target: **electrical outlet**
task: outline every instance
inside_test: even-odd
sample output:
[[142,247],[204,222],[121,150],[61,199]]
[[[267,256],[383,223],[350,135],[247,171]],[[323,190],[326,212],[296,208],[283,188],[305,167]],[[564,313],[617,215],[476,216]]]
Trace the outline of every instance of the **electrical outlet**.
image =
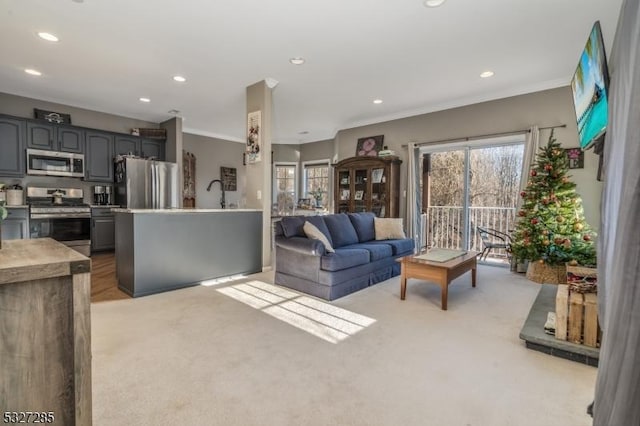
[[261,200],[262,196],[262,194],[261,190],[257,190],[257,199],[260,200]]

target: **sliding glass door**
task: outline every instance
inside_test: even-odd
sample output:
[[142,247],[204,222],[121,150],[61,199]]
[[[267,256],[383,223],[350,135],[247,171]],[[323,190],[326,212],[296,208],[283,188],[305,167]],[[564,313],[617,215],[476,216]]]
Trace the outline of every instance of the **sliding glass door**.
[[[495,229],[506,234],[512,229],[515,216],[521,171],[524,145],[524,135],[506,137],[421,148],[421,153],[428,159],[422,164],[428,164],[423,180],[426,189],[422,205],[427,217],[426,242],[429,247],[482,251],[482,244],[477,231],[477,226]],[[506,252],[495,250],[490,254],[496,260],[506,259]]]

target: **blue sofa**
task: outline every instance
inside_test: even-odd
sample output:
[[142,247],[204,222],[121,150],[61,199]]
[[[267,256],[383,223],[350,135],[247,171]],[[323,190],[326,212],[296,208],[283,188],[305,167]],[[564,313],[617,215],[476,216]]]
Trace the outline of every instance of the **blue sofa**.
[[[295,216],[283,217],[281,221],[275,223],[275,240],[276,260],[275,283],[327,300],[333,300],[380,282],[400,274],[400,264],[394,260],[400,257],[413,254],[415,242],[411,239],[375,240],[374,213],[341,213],[322,216]],[[307,238],[303,228],[305,221],[312,223],[325,235],[335,250],[335,254],[326,252],[324,244],[318,240]]]

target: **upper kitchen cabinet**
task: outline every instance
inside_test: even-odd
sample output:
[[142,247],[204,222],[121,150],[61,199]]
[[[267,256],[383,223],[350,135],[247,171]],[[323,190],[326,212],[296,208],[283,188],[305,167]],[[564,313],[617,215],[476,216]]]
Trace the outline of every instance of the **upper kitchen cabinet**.
[[115,142],[115,155],[133,155],[145,158],[152,158],[158,160],[164,160],[165,156],[165,140],[143,139],[137,136],[117,135]]
[[115,155],[128,155],[141,156],[141,141],[139,137],[136,136],[118,135],[117,134],[115,142]]
[[114,153],[114,134],[92,131],[86,131],[86,146],[87,150],[85,158],[85,180],[96,182],[114,182],[114,177],[113,173],[114,169],[113,163]]
[[25,124],[25,120],[4,117],[0,117],[0,176],[23,177],[25,173],[25,167],[26,163],[24,146]]
[[34,121],[27,121],[27,148],[78,153],[83,153],[85,145],[84,142],[84,131],[76,128],[45,123]]
[[165,159],[165,140],[142,139],[141,144],[141,156],[145,158],[152,158],[157,160],[164,161]]

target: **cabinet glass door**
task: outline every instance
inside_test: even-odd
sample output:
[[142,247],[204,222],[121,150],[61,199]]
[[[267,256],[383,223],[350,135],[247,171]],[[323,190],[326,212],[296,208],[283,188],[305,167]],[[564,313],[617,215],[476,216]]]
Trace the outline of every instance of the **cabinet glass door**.
[[388,195],[387,192],[386,177],[384,172],[385,168],[374,168],[371,172],[371,211],[378,217],[385,217],[387,213],[385,207]]
[[368,169],[356,169],[354,175],[354,192],[353,196],[354,204],[353,212],[365,212],[369,210],[367,205],[370,195],[367,190],[368,178]]
[[338,213],[346,213],[350,211],[350,203],[351,193],[350,186],[351,182],[349,170],[338,170],[338,182],[337,180],[338,189],[339,201],[336,209]]

